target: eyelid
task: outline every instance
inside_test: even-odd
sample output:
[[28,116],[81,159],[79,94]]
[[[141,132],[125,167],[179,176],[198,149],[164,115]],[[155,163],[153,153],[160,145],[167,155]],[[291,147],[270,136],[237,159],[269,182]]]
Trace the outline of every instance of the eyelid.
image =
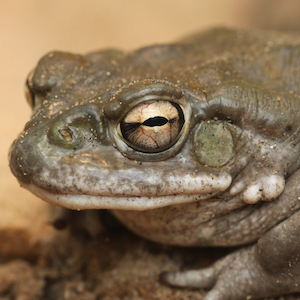
[[35,96],[31,89],[30,88],[28,84],[28,82],[27,80],[24,86],[24,89],[25,97],[27,101],[27,102],[30,106],[33,109],[35,105]]
[[128,112],[134,107],[140,103],[151,100],[164,100],[168,101],[177,102],[184,98],[184,94],[182,90],[168,82],[160,80],[160,81],[151,80],[147,79],[148,80],[144,80],[133,82],[121,87],[120,89],[115,92],[111,99],[108,103],[104,108],[104,114],[107,119],[114,121],[119,122],[123,119],[124,115]]

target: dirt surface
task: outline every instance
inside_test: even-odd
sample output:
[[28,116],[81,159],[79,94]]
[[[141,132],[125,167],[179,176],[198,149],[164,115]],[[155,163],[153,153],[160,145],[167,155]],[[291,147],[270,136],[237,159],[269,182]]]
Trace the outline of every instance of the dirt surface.
[[[81,299],[85,300],[94,299],[113,300],[126,299],[130,300],[183,299],[192,300],[201,299],[206,291],[169,288],[159,283],[159,275],[162,271],[194,268],[207,266],[214,260],[221,255],[221,251],[216,249],[190,249],[162,246],[146,241],[135,236],[119,225],[109,226],[105,232],[99,233],[95,236],[91,236],[80,224],[84,223],[85,216],[88,212],[81,213],[72,212],[72,223],[64,229],[56,231],[49,240],[33,245],[25,244],[22,238],[12,244],[11,255],[6,257],[5,262],[0,267],[0,299],[45,299],[50,300],[69,299]],[[20,256],[19,252],[14,248],[22,248],[27,255]],[[300,299],[296,297],[282,297],[279,299]],[[53,228],[50,216],[48,226]],[[7,239],[15,239],[15,232],[10,232],[14,236]],[[223,255],[227,250],[222,250]]]
[[[104,1],[58,0],[47,1],[33,0],[24,1],[14,0],[0,2],[0,58],[1,62],[0,81],[1,98],[0,139],[0,300],[73,299],[101,299],[110,300],[149,299],[190,300],[201,299],[205,291],[169,288],[159,283],[158,278],[162,271],[205,267],[225,251],[218,249],[182,249],[157,245],[139,238],[119,227],[114,227],[105,232],[100,233],[92,228],[87,231],[77,224],[82,224],[82,213],[73,213],[71,224],[62,230],[55,229],[53,225],[54,215],[53,208],[21,188],[9,171],[7,157],[9,146],[28,120],[30,115],[30,110],[24,99],[23,86],[26,76],[43,54],[53,49],[83,53],[97,49],[112,47],[127,49],[132,49],[145,45],[156,43],[169,42],[196,31],[218,25],[266,27],[279,28],[284,27],[295,29],[299,23],[299,6],[296,0],[284,0],[285,10],[281,9],[284,1],[238,0],[184,0],[123,1],[119,0]],[[278,299],[300,299],[292,296]],[[296,20],[287,24],[286,19],[292,19]],[[267,23],[266,14],[271,21]],[[272,2],[273,9],[269,9]]]
[[[82,225],[86,216],[90,212],[71,212],[71,221],[65,229],[55,231],[51,239],[34,245],[24,244],[22,239],[10,245],[16,248],[22,248],[28,255],[21,258],[19,251],[11,250],[10,254],[0,268],[0,299],[86,299],[150,299],[201,299],[204,291],[173,289],[160,284],[158,278],[161,271],[174,270],[190,266],[194,267],[207,265],[221,253],[211,249],[207,250],[177,248],[158,245],[139,238],[129,232],[117,223],[111,222],[109,215],[105,214],[106,223],[112,224],[105,231],[92,236]],[[53,228],[51,217],[49,216],[48,226]]]
[[[180,289],[167,287],[159,282],[159,274],[163,271],[171,271],[206,267],[222,255],[226,254],[229,250],[211,248],[203,249],[170,247],[160,245],[141,239],[129,232],[118,224],[105,212],[100,215],[107,225],[105,231],[92,236],[82,225],[89,212],[72,212],[70,221],[64,229],[56,230],[51,239],[38,243],[33,246],[26,243],[21,239],[9,245],[15,248],[22,248],[27,255],[23,256],[17,251],[10,249],[14,255],[7,256],[0,268],[0,300],[8,299],[29,300],[94,300],[98,299],[105,300],[156,300],[160,299],[177,300],[199,300],[207,293],[202,290]],[[300,298],[296,296],[288,296],[275,299],[295,300]],[[64,227],[67,223],[61,221],[54,224]],[[53,223],[50,216],[48,226],[53,228]],[[15,232],[12,237],[6,237],[13,240]]]

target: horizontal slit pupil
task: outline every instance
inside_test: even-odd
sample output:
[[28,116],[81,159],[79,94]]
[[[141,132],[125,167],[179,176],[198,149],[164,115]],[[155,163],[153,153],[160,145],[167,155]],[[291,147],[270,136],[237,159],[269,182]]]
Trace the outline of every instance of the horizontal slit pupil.
[[153,117],[148,119],[142,123],[142,125],[150,127],[158,126],[162,126],[166,124],[167,122],[168,124],[168,119],[164,118],[166,117],[157,116],[155,117]]

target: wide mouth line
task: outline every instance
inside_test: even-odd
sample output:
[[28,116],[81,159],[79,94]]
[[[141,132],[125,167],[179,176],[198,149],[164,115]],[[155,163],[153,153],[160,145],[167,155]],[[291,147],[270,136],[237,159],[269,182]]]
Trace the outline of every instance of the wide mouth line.
[[201,201],[212,197],[219,193],[219,191],[214,193],[204,194],[197,194],[191,195],[185,194],[161,196],[126,196],[122,197],[118,196],[108,196],[80,194],[63,194],[53,193],[39,187],[31,183],[21,183],[22,187],[26,188],[38,197],[45,201],[55,205],[75,210],[96,209],[106,209],[129,210],[137,210],[141,211],[164,207],[170,205],[187,203]]

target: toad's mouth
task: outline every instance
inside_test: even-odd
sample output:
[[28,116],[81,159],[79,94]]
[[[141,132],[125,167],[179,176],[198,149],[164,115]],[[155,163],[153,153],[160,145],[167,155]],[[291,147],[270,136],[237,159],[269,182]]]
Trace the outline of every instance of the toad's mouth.
[[22,187],[26,188],[38,197],[52,204],[67,208],[76,210],[93,209],[107,209],[130,210],[136,210],[140,211],[153,209],[171,205],[195,202],[207,199],[212,197],[227,189],[231,182],[231,177],[227,176],[227,181],[223,181],[223,185],[209,192],[203,190],[203,193],[177,194],[158,196],[132,196],[128,195],[124,196],[116,195],[108,196],[74,193],[75,194],[69,193],[67,194],[50,192],[31,183],[20,182]]

